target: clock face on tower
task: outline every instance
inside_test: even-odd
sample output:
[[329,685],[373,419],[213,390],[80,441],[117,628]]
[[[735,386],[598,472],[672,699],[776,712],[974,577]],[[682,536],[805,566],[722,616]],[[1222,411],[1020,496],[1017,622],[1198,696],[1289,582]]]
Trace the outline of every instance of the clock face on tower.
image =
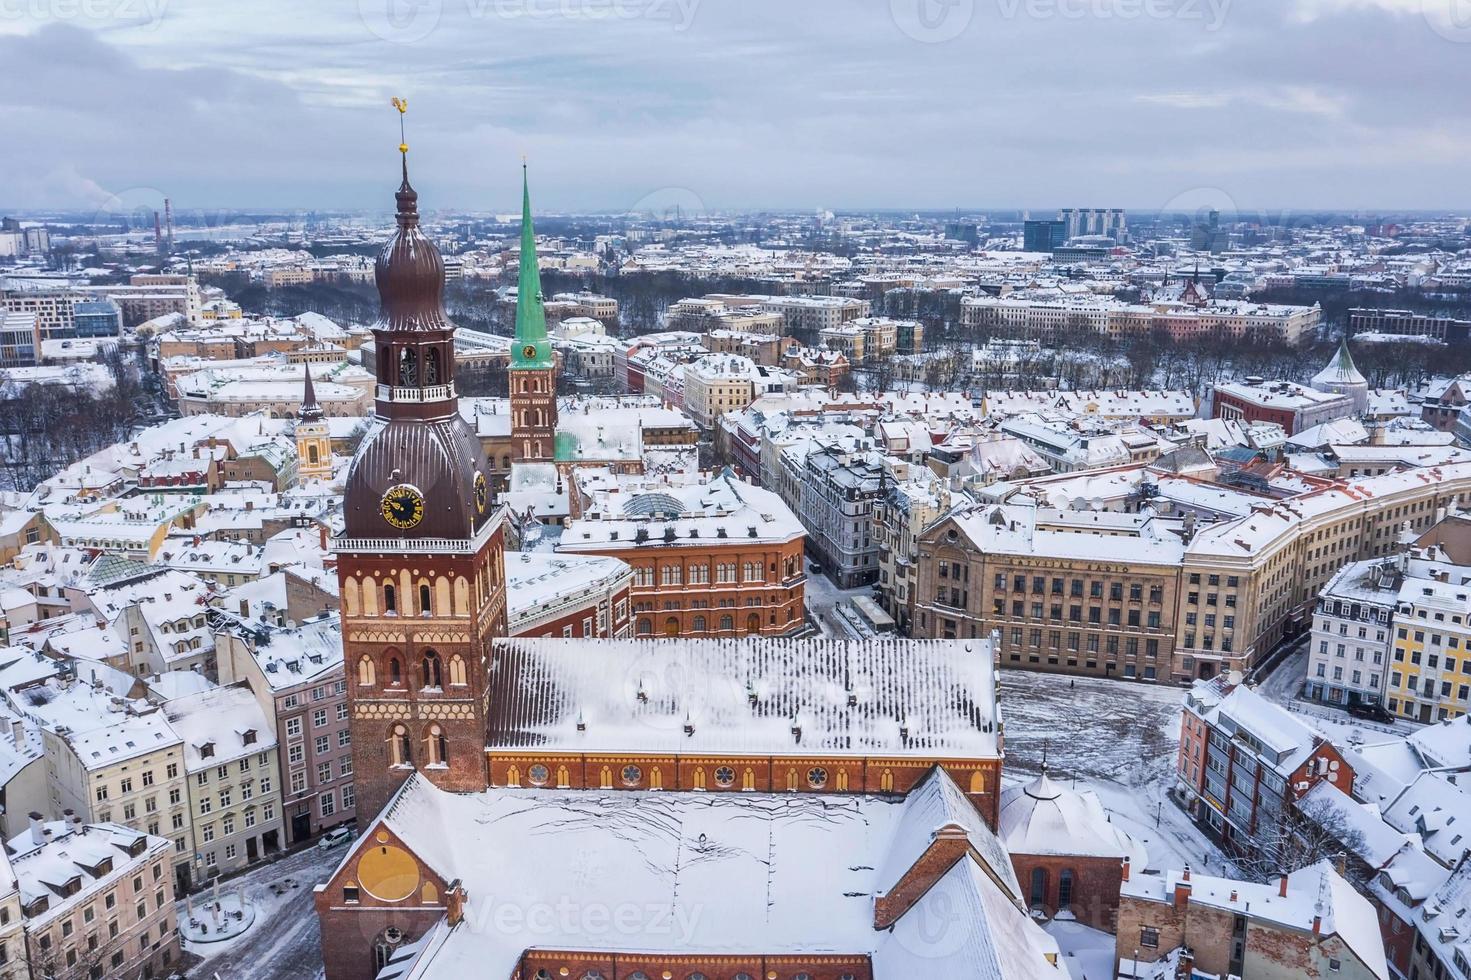
[[383,495],[380,508],[383,518],[391,525],[402,530],[411,529],[420,523],[424,515],[424,497],[418,489],[408,484],[398,484],[388,489]]
[[485,477],[483,473],[477,471],[474,477],[473,492],[477,510],[483,514],[488,504],[488,485]]
[[537,354],[537,347],[533,344],[528,344],[523,347],[523,356],[528,359],[536,358]]

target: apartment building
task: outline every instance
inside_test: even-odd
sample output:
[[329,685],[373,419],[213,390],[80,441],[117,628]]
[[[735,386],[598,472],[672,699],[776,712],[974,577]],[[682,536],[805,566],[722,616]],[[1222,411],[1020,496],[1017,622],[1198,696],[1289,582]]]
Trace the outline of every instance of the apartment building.
[[1357,704],[1381,704],[1385,702],[1390,659],[1392,622],[1401,587],[1409,570],[1409,557],[1352,562],[1341,567],[1320,593],[1313,619],[1305,692],[1313,701],[1345,707]]
[[156,705],[111,694],[107,689],[63,674],[8,692],[13,708],[41,729],[51,813],[71,812],[87,823],[117,823],[148,834],[167,838],[172,846],[175,883],[181,888],[187,885],[194,841],[187,798],[182,741]]
[[[632,568],[631,609],[634,636],[705,637],[788,634],[804,630],[803,526],[774,493],[739,480],[729,473],[656,479],[635,475],[576,475],[572,493],[580,495],[579,518],[569,522],[557,544],[557,552],[576,555],[602,555],[618,558]],[[631,615],[620,600],[614,600],[610,622],[615,623]]]
[[216,636],[221,684],[246,682],[261,711],[274,722],[279,767],[278,780],[286,844],[297,844],[356,817],[356,800],[340,619],[337,614],[315,614],[290,627],[273,619],[274,609],[242,608],[222,611]]
[[279,767],[274,721],[263,712],[247,684],[241,683],[171,700],[164,705],[168,719],[182,741],[189,806],[196,834],[191,884],[200,887],[216,876],[237,871],[281,849],[282,839]]
[[895,480],[874,503],[873,524],[879,551],[879,574],[875,584],[875,597],[879,604],[895,621],[896,627],[903,633],[909,633],[914,613],[918,575],[919,537],[922,531],[949,509],[950,493],[945,485],[929,476],[930,472],[926,467],[901,464],[895,468]]
[[1345,980],[1390,980],[1391,974],[1373,906],[1326,860],[1263,883],[1203,875],[1188,868],[1143,873],[1130,870],[1121,886],[1115,951],[1121,978],[1233,976],[1267,980],[1298,980],[1305,977],[1333,977]]
[[31,976],[26,955],[27,951],[21,909],[20,884],[15,874],[8,854],[0,847],[0,980],[30,980]]
[[1219,677],[1195,683],[1186,697],[1181,726],[1181,745],[1177,759],[1176,788],[1200,829],[1231,851],[1259,854],[1277,854],[1297,804],[1318,784],[1325,782],[1348,794],[1353,788],[1354,768],[1325,736],[1253,690]]
[[904,349],[909,353],[914,352],[915,335],[922,337],[923,328],[914,321],[901,321],[883,317],[865,317],[853,319],[821,330],[818,335],[819,343],[846,356],[850,363],[861,364],[891,357],[900,350],[900,333],[904,334],[909,343]]
[[710,429],[722,414],[746,409],[756,398],[772,392],[796,390],[797,376],[778,368],[764,366],[745,356],[730,354],[710,354],[683,367],[683,406],[687,414],[702,428]]
[[1178,341],[1212,338],[1233,339],[1268,338],[1296,346],[1314,333],[1323,315],[1318,305],[1310,307],[1260,304],[1241,301],[1221,301],[1202,306],[1177,302],[1131,303],[1095,295],[1049,294],[1025,295],[1014,293],[1004,297],[985,295],[961,299],[961,324],[979,331],[1008,331],[1030,339],[1052,341],[1089,333],[1115,337],[1134,335],[1166,335]]
[[1393,649],[1387,709],[1404,718],[1425,722],[1461,717],[1471,705],[1471,570],[1463,566],[1441,566],[1426,578],[1404,578],[1395,603]]
[[880,569],[880,545],[875,520],[875,508],[891,479],[882,453],[867,451],[852,452],[828,443],[805,453],[797,510],[808,533],[808,546],[815,560],[822,563],[826,575],[840,588],[854,588],[878,581]]
[[85,823],[80,817],[46,823],[33,813],[31,830],[6,842],[19,893],[31,977],[53,980],[96,980],[170,975],[181,958],[175,910],[175,892],[168,873],[170,841],[110,822]]

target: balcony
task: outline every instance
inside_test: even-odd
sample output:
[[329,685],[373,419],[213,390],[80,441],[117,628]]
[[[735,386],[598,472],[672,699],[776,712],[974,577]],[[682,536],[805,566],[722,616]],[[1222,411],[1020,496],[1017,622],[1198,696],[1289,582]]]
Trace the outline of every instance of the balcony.
[[376,388],[376,400],[398,403],[425,403],[446,400],[456,397],[453,384],[418,387],[390,386],[379,384]]

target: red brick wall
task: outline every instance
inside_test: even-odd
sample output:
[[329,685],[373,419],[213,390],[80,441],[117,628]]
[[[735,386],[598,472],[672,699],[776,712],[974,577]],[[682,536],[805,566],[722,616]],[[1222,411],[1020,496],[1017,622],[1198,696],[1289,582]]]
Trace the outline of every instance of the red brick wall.
[[1106,932],[1114,932],[1122,877],[1121,861],[1110,858],[1011,854],[1013,867],[1022,890],[1021,900],[1032,907],[1032,883],[1034,871],[1040,868],[1045,875],[1042,910],[1049,918],[1056,915],[1059,910],[1062,871],[1071,870],[1073,877],[1069,910],[1078,921]]

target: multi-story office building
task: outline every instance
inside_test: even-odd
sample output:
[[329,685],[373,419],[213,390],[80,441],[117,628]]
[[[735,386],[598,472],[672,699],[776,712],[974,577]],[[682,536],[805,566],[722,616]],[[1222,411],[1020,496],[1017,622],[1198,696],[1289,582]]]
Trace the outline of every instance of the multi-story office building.
[[1064,225],[1066,237],[1070,239],[1085,236],[1099,236],[1111,238],[1121,242],[1127,238],[1127,225],[1124,209],[1114,208],[1074,208],[1058,210],[1057,220]]
[[1095,334],[1113,337],[1159,334],[1178,340],[1263,338],[1296,345],[1311,337],[1322,317],[1320,307],[1270,305],[1238,301],[1220,301],[1204,307],[1176,302],[1130,303],[1108,297],[1014,294],[1003,297],[984,295],[961,299],[961,324],[977,330],[1013,332],[1027,338],[1052,341]]
[[1440,315],[1421,314],[1406,310],[1386,309],[1352,308],[1349,312],[1349,334],[1369,333],[1413,337],[1422,337],[1443,342],[1457,343],[1463,342],[1471,331],[1471,321]]
[[[579,496],[578,518],[568,523],[557,545],[559,553],[615,556],[632,567],[633,635],[706,637],[787,634],[804,629],[803,526],[775,493],[724,475],[680,480],[628,476],[578,480],[572,491]],[[609,611],[609,629],[630,616],[622,600],[614,600]]]
[[1176,531],[1179,524],[1149,515],[1041,510],[1028,506],[1001,505],[953,512],[920,534],[912,635],[939,638],[981,637],[998,630],[1000,663],[1027,668],[1143,680],[1171,678],[1178,614],[1192,623],[1231,617],[1232,610],[1214,601],[1209,605],[1181,605],[1180,563],[1183,546]]
[[0,367],[29,366],[36,364],[38,347],[38,330],[36,314],[32,312],[18,312],[0,309]]
[[113,823],[86,823],[79,817],[44,824],[39,814],[33,814],[31,830],[5,843],[19,888],[30,976],[60,980],[168,976],[180,958],[174,890],[168,871],[170,841]]
[[115,338],[121,336],[123,322],[122,310],[117,303],[109,299],[82,300],[73,306],[74,336],[82,338]]
[[1068,237],[1066,222],[1061,220],[1034,219],[1024,221],[1023,238],[1024,250],[1030,252],[1051,252],[1065,244]]
[[333,614],[315,615],[292,627],[275,621],[272,610],[246,605],[242,608],[221,610],[215,637],[221,684],[247,681],[261,710],[274,722],[279,765],[278,784],[286,843],[295,845],[333,826],[355,819],[355,787],[339,616]]
[[195,829],[193,885],[201,885],[219,875],[232,873],[282,849],[279,765],[274,721],[263,712],[247,684],[235,684],[172,700],[164,705],[169,721],[182,740],[189,805]]
[[1391,648],[1391,623],[1402,583],[1408,570],[1409,558],[1387,558],[1347,563],[1329,581],[1320,594],[1313,622],[1306,681],[1306,695],[1316,701],[1341,706],[1384,703]]

